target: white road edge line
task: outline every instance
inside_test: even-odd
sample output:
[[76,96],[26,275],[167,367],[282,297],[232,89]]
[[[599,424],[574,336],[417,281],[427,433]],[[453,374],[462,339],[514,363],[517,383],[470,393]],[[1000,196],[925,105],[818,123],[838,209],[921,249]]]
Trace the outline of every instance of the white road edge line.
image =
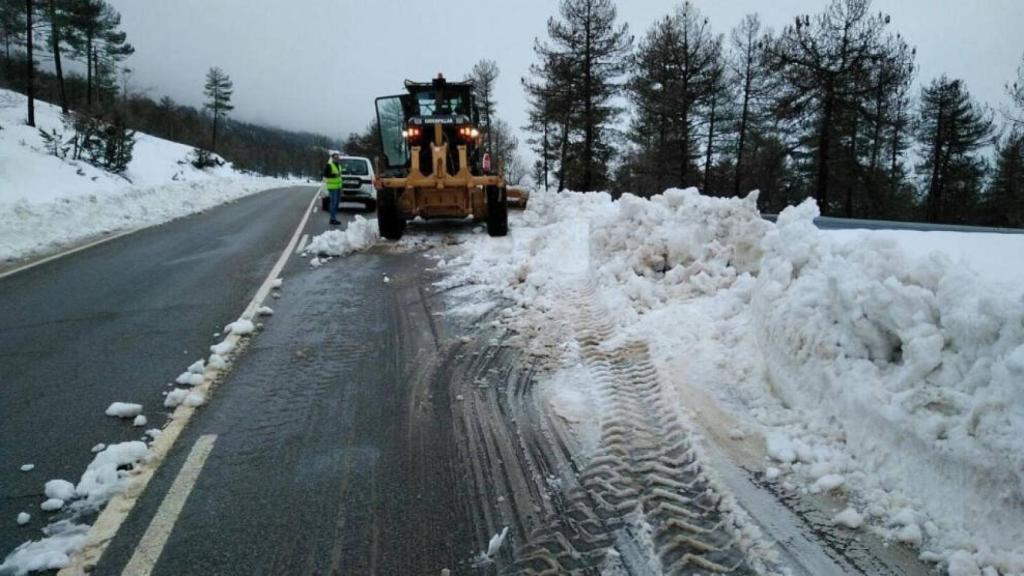
[[309,239],[309,234],[303,234],[300,240],[296,249],[295,254],[298,255],[302,253]]
[[12,269],[4,272],[0,273],[0,279],[19,273],[52,261],[92,248],[111,241],[133,234],[143,229],[145,227],[137,227],[106,237],[91,242],[63,252],[58,253]]
[[[166,457],[178,437],[191,418],[196,409],[183,403],[176,408],[163,432],[153,442],[144,464],[133,470],[123,490],[113,497],[90,528],[86,542],[81,551],[73,556],[69,565],[58,572],[58,576],[85,576],[93,571],[110,543],[142,494],[154,474]],[[307,207],[299,224],[275,265],[242,314],[241,318],[250,320],[254,318],[258,309],[271,290],[275,281],[292,254],[302,232],[306,227],[311,211]],[[216,370],[208,367],[203,384],[194,388],[208,398],[218,375]],[[242,337],[230,333],[224,340],[236,345]],[[317,192],[310,201],[310,208],[314,205],[319,196]]]
[[122,576],[149,576],[160,557],[168,539],[187,500],[217,439],[217,435],[203,435],[197,440],[164,499],[156,512],[129,561],[122,572]]

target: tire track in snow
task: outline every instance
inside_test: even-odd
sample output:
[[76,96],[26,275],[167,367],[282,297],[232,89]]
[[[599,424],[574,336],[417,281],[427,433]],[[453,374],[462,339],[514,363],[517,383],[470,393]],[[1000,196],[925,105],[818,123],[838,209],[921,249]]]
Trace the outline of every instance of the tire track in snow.
[[516,563],[522,574],[590,574],[616,569],[633,574],[753,573],[741,545],[741,534],[731,513],[722,506],[722,498],[708,482],[686,430],[663,395],[660,382],[645,343],[634,341],[610,349],[603,344],[613,335],[611,327],[596,317],[589,304],[590,294],[584,293],[579,299],[578,339],[584,359],[594,376],[603,399],[600,448],[578,476],[579,486],[569,491],[566,509],[532,534],[517,554]]
[[646,345],[639,341],[608,348],[613,329],[591,309],[589,293],[579,295],[574,334],[602,398],[599,448],[586,457],[578,453],[572,432],[562,418],[552,412],[545,396],[535,393],[534,359],[524,358],[520,349],[479,335],[452,351],[442,372],[450,373],[452,401],[465,473],[473,484],[477,542],[485,546],[489,537],[509,525],[509,540],[494,558],[484,558],[487,574],[558,575],[628,574],[637,576],[723,573],[750,574],[755,572],[744,551],[738,524],[716,489],[709,483],[687,431],[664,393]]

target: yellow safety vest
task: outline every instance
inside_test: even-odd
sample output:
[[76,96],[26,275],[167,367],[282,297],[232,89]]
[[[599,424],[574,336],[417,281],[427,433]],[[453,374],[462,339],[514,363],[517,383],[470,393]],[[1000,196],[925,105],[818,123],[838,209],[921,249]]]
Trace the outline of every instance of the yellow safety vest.
[[325,185],[327,190],[338,190],[342,188],[342,180],[341,176],[342,172],[342,168],[333,161],[329,161],[328,165],[331,173],[330,177],[325,178]]

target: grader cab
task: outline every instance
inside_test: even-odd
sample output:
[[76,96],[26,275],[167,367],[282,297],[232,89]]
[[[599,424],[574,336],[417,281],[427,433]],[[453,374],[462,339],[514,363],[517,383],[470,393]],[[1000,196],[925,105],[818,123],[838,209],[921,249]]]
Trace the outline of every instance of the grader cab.
[[425,83],[405,81],[406,94],[376,99],[379,135],[382,155],[378,160],[376,184],[378,195],[378,223],[381,236],[390,239],[400,239],[408,222],[414,218],[431,219],[472,219],[485,222],[490,236],[506,236],[508,229],[508,192],[504,179],[492,164],[490,154],[484,151],[472,83],[448,82],[440,74],[434,81]]

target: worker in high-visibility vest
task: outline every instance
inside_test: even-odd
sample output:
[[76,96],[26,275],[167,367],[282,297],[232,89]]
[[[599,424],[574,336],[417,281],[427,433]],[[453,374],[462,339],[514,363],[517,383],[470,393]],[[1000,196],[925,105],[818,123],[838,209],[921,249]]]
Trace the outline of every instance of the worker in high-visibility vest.
[[337,152],[333,152],[323,171],[323,179],[324,185],[329,195],[330,220],[329,225],[338,225],[341,223],[336,219],[342,185],[342,172],[341,155]]

